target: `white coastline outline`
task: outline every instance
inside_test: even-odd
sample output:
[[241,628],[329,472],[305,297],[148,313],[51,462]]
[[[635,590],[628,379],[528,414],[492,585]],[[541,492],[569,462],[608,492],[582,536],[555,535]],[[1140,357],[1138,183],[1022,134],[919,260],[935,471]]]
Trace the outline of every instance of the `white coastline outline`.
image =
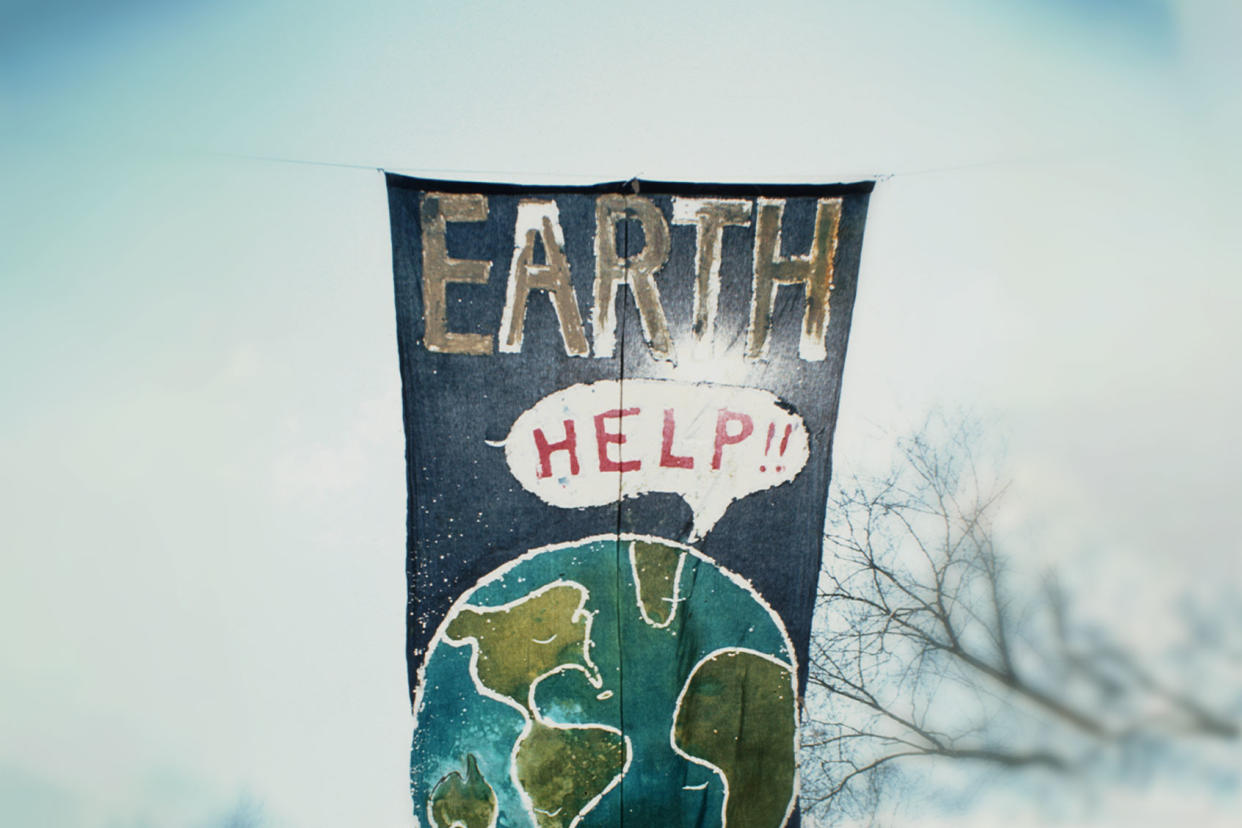
[[680,583],[686,556],[685,550],[679,552],[678,560],[673,578],[673,599],[663,599],[672,603],[668,617],[663,623],[658,623],[648,615],[641,594],[641,580],[637,569],[636,554],[636,541],[629,541],[628,556],[634,584],[636,603],[640,616],[645,623],[656,629],[665,629],[670,627],[676,615],[677,609],[682,600],[680,596]]
[[[677,719],[687,690],[694,675],[704,664],[722,654],[735,654],[744,653],[760,657],[787,670],[790,675],[790,688],[794,704],[794,728],[793,741],[794,773],[789,800],[780,827],[787,824],[797,800],[800,787],[800,776],[798,759],[800,742],[798,714],[800,706],[797,694],[797,669],[792,665],[766,653],[743,647],[723,647],[709,653],[699,660],[691,670],[679,694],[674,708],[673,721],[669,731],[669,743],[674,752],[691,762],[709,769],[721,780],[724,790],[721,807],[721,828],[727,828],[727,808],[730,795],[729,783],[723,769],[703,759],[690,755],[677,746],[675,736]],[[682,789],[698,789],[686,787]]]
[[[417,684],[412,710],[414,730],[417,730],[426,682],[425,669],[437,647],[442,641],[450,646],[463,646],[449,643],[445,631],[454,618],[469,604],[466,597],[481,588],[501,580],[513,569],[543,553],[572,548],[591,543],[610,541],[617,543],[641,541],[658,543],[674,547],[712,565],[730,581],[750,594],[769,616],[779,633],[789,661],[782,665],[796,664],[795,651],[785,626],[780,617],[749,580],[727,568],[694,547],[669,539],[653,535],[623,532],[588,536],[577,540],[554,543],[534,548],[506,562],[482,577],[471,587],[463,591],[451,606],[424,650],[422,660],[416,672]],[[626,747],[626,762],[619,776],[581,812],[569,828],[574,828],[583,815],[587,814],[624,776],[632,762],[632,745],[629,737],[622,734]],[[798,796],[800,779],[796,769],[793,796],[785,818],[786,823]],[[531,725],[525,709],[520,709],[526,724],[515,741],[515,753],[517,743],[528,731]],[[533,814],[533,807],[521,785],[515,785],[524,804]],[[589,599],[589,591],[583,585],[558,579],[539,589],[545,589],[557,583],[572,583],[581,588]],[[482,693],[513,708],[519,707],[506,697],[499,698],[489,692]],[[521,598],[489,609],[499,609],[526,599],[541,590],[535,590]],[[800,716],[803,701],[796,695],[796,678],[794,684],[795,709]],[[800,722],[796,717],[794,739],[795,751],[799,743]],[[563,665],[561,669],[583,669],[577,665]],[[472,671],[477,657],[477,646],[471,661]],[[621,731],[606,725],[593,725],[617,732]],[[532,691],[537,683],[548,676],[540,676],[532,684]],[[565,728],[549,721],[548,726]],[[586,641],[590,642],[588,625]],[[587,653],[589,660],[589,647],[583,646]],[[509,763],[514,766],[512,752]],[[676,720],[676,707],[674,713],[674,725]]]

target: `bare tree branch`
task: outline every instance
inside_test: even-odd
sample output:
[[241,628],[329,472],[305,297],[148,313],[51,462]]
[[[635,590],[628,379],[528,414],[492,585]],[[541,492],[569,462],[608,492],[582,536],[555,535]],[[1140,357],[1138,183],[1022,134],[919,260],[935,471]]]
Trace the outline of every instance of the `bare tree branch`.
[[1051,574],[1041,589],[1019,592],[992,521],[1008,485],[984,474],[977,427],[933,416],[921,431],[899,442],[899,463],[878,479],[853,479],[834,493],[820,594],[820,627],[811,652],[810,693],[821,702],[808,708],[804,752],[804,805],[825,815],[874,810],[886,782],[912,759],[970,762],[1011,771],[1069,772],[1097,759],[1105,750],[1157,739],[1239,739],[1238,721],[1159,677],[1159,672],[1103,634],[1078,623],[1066,592]]

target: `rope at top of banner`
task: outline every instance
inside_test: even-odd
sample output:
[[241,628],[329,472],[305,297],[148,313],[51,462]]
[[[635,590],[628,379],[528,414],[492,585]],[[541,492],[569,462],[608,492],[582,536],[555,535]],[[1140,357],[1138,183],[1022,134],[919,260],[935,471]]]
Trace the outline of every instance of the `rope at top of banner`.
[[[532,177],[593,181],[612,180],[620,178],[634,182],[642,177],[642,173],[631,176],[599,175],[579,172],[491,169],[412,167],[283,157],[279,156],[211,151],[210,155],[241,160],[296,165],[389,172],[416,177],[461,176],[493,176],[505,179]],[[905,178],[951,172],[959,172],[1073,161],[1099,154],[1104,150],[1081,152],[1062,151],[958,163],[941,166],[865,174],[861,177],[877,182],[885,182],[897,178]],[[855,175],[843,176],[839,173],[827,175],[811,174],[768,176],[763,178],[785,181],[824,181],[860,177]]]

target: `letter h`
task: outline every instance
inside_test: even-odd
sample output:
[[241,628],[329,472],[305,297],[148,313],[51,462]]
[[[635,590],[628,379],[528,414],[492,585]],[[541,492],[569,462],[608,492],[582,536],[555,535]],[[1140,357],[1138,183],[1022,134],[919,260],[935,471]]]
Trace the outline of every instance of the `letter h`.
[[556,452],[561,451],[569,452],[570,475],[579,475],[579,463],[576,454],[576,437],[573,419],[565,419],[563,423],[566,435],[564,439],[554,443],[549,443],[542,429],[536,428],[533,433],[534,440],[539,457],[539,465],[538,478],[546,478],[552,476],[551,461],[551,455]]

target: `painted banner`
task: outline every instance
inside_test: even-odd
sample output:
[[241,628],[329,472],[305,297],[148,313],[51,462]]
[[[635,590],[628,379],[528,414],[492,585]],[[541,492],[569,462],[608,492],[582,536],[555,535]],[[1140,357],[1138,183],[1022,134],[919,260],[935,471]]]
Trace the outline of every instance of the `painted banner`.
[[408,513],[408,660],[414,719],[411,784],[415,817],[428,828],[570,828],[578,826],[778,828],[796,824],[798,719],[821,550],[832,441],[870,182],[840,185],[704,185],[634,181],[585,187],[528,187],[416,179],[387,175],[407,451]]

